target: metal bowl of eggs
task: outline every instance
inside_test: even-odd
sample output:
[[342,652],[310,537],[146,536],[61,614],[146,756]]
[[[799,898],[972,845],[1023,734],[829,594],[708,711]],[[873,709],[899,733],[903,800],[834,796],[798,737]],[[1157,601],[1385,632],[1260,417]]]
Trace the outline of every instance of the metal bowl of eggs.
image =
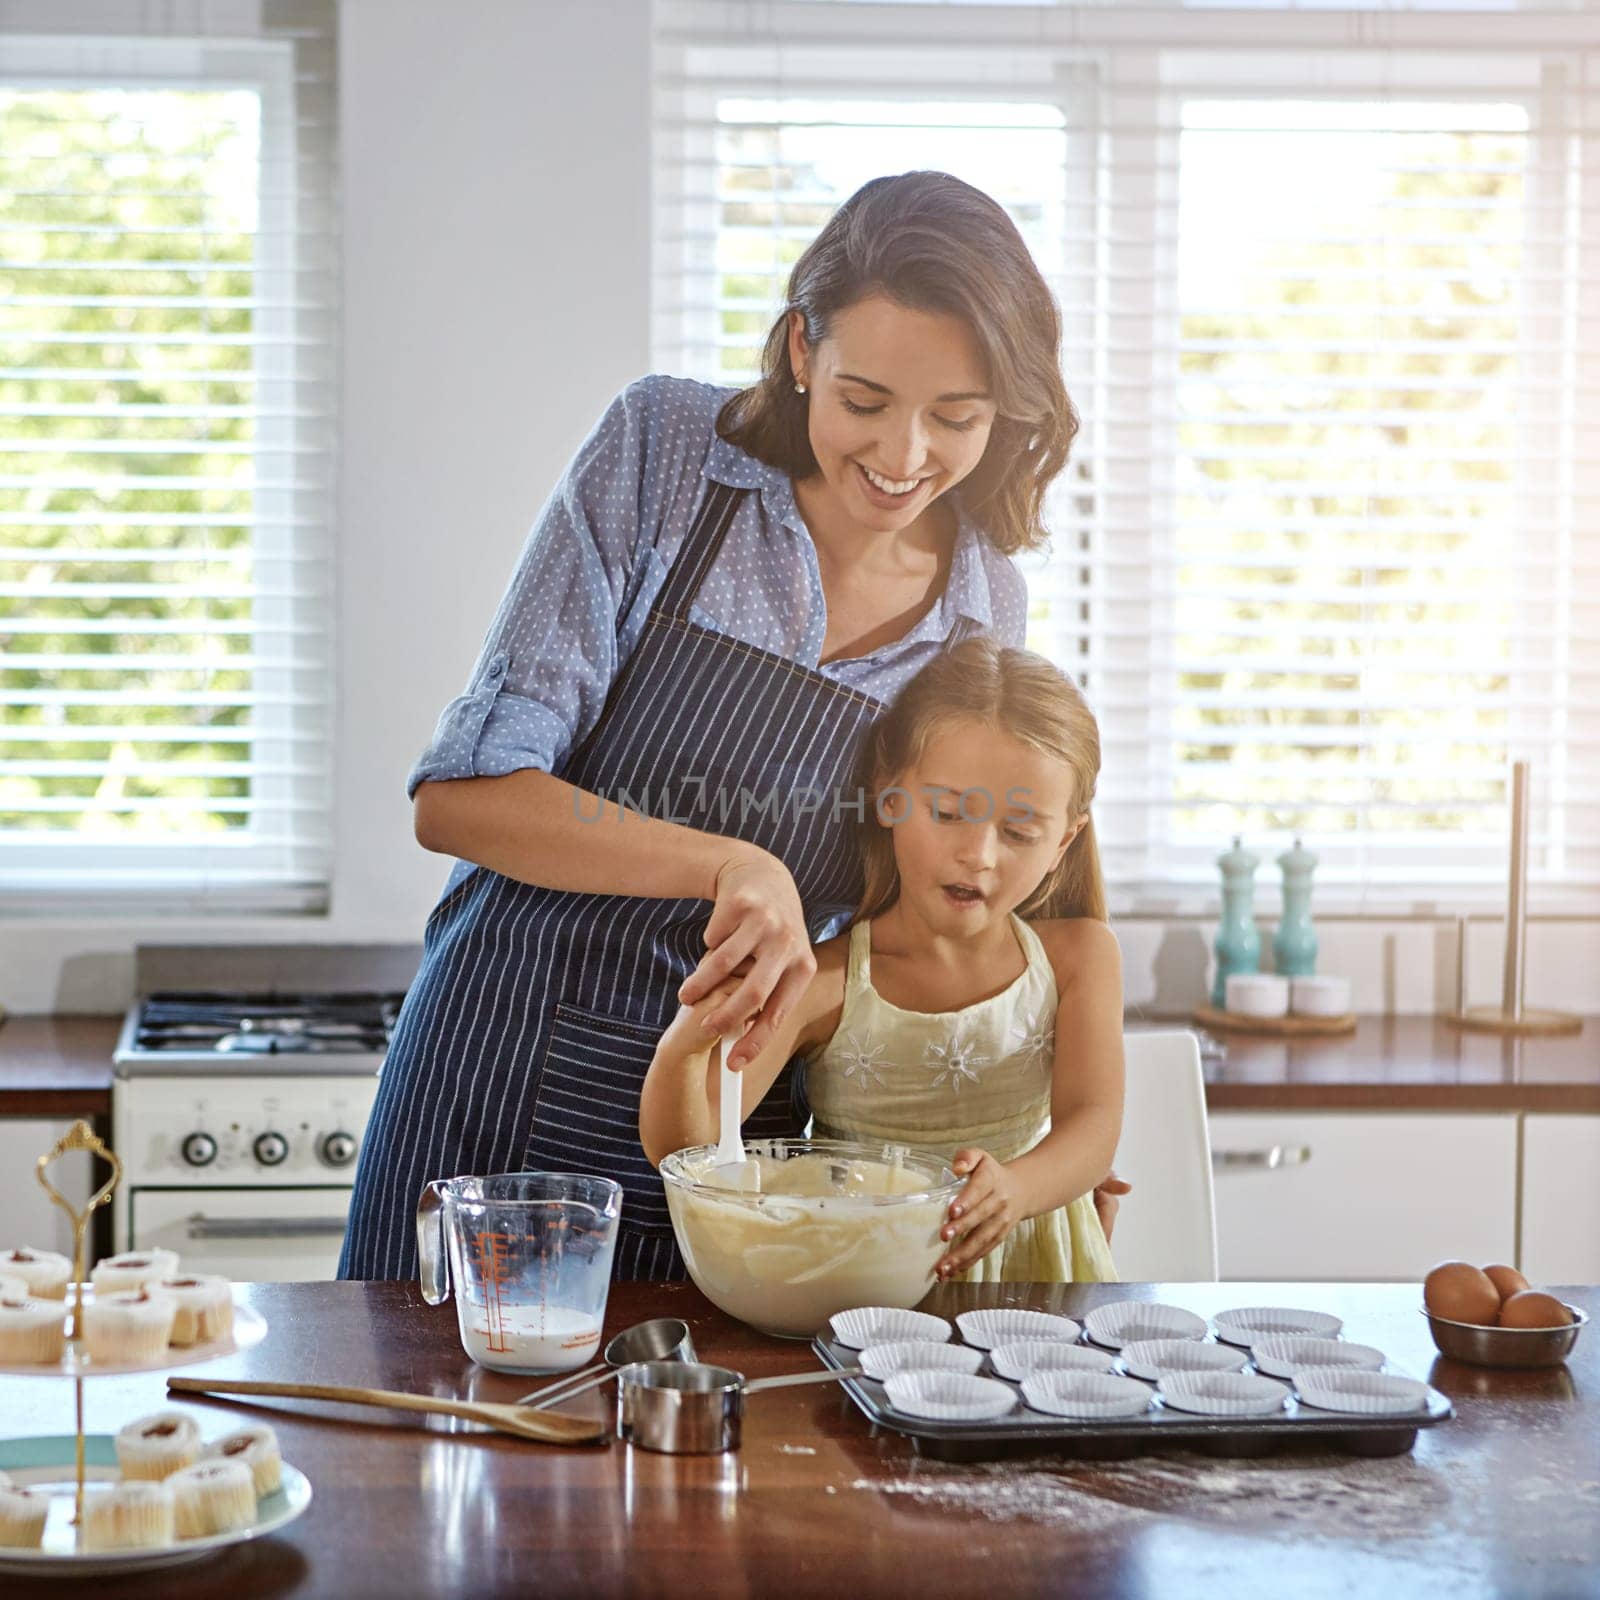
[[1496,1265],[1481,1269],[1454,1260],[1438,1264],[1425,1279],[1423,1312],[1437,1348],[1447,1358],[1479,1366],[1513,1369],[1558,1367],[1567,1359],[1587,1318],[1585,1311],[1529,1286],[1528,1281],[1513,1268]]

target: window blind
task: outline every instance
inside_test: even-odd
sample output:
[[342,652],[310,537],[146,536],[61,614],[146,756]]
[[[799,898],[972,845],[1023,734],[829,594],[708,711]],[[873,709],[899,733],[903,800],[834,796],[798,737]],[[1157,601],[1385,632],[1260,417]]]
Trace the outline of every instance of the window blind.
[[325,903],[330,833],[330,602],[335,430],[334,44],[331,6],[266,0],[233,37],[0,35],[0,884],[6,909],[57,909],[76,900],[304,910]]
[[1123,910],[1198,905],[1233,834],[1268,856],[1298,837],[1320,854],[1327,901],[1351,909],[1422,910],[1498,901],[1507,869],[1509,761],[1533,763],[1532,873],[1541,909],[1600,909],[1600,508],[1593,401],[1600,376],[1596,50],[1594,19],[1436,11],[1195,13],[1184,9],[824,3],[740,8],[660,0],[656,36],[656,365],[713,382],[749,382],[791,264],[834,207],[867,177],[921,166],[947,169],[987,190],[1010,209],[1064,311],[1063,372],[1085,423],[1050,508],[1051,551],[1028,559],[1031,643],[1080,678],[1100,719],[1104,756],[1096,823],[1114,896]]

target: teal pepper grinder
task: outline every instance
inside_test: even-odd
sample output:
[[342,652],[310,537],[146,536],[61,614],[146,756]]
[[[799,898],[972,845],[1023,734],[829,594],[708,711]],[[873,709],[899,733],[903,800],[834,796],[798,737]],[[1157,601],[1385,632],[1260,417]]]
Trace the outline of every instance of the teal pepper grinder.
[[1211,1004],[1218,1009],[1226,1009],[1226,979],[1231,975],[1257,972],[1260,954],[1260,935],[1253,918],[1253,881],[1259,858],[1242,847],[1241,837],[1235,835],[1232,848],[1216,859],[1222,874],[1222,914],[1214,947],[1217,961]]
[[1288,977],[1308,976],[1314,973],[1319,941],[1312,924],[1310,910],[1313,873],[1319,857],[1304,848],[1298,836],[1292,848],[1276,858],[1283,875],[1283,913],[1272,943],[1276,971]]

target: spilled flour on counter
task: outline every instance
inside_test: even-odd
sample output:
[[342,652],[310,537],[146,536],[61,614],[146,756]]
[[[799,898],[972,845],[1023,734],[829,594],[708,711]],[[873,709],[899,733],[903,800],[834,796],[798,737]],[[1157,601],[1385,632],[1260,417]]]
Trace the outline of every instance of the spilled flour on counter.
[[782,1443],[776,1446],[778,1453],[787,1455],[814,1456],[818,1453],[816,1447]]

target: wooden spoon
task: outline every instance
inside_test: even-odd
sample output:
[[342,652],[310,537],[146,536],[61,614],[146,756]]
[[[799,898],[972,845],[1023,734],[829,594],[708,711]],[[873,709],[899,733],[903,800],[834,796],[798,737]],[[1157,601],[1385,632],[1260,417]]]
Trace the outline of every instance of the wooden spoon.
[[517,1405],[446,1399],[383,1389],[317,1384],[276,1383],[244,1380],[208,1380],[174,1376],[168,1380],[168,1391],[189,1394],[261,1396],[315,1399],[451,1416],[480,1423],[519,1438],[553,1444],[575,1444],[609,1437],[610,1422],[551,1412],[541,1412]]

